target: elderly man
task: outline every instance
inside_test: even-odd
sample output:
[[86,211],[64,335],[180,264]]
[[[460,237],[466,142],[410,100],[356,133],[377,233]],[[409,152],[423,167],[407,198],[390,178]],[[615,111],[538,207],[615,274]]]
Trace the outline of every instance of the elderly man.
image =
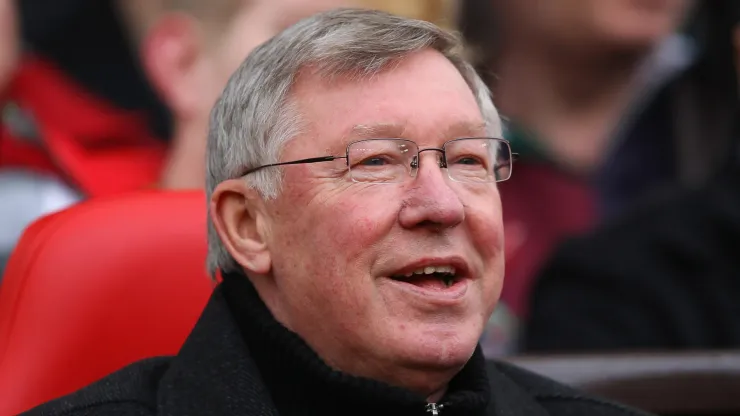
[[619,415],[637,412],[584,396],[563,386],[500,362],[487,365],[476,343],[500,293],[504,273],[501,210],[496,183],[511,176],[511,153],[507,142],[500,139],[500,120],[485,86],[460,54],[457,40],[432,24],[372,11],[338,9],[303,20],[255,50],[232,77],[212,113],[207,160],[207,189],[210,201],[209,268],[223,273],[223,280],[177,357],[153,359],[134,364],[83,390],[29,413],[48,415],[450,415]]

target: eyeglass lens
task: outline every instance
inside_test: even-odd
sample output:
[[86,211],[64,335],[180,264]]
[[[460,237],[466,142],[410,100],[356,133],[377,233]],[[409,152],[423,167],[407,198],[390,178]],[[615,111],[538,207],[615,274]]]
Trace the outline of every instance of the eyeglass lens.
[[[348,148],[348,162],[352,180],[358,182],[401,182],[411,177],[415,177],[419,162],[419,149],[415,142],[403,139],[369,139],[352,143]],[[466,138],[449,141],[445,144],[440,155],[444,154],[446,164],[441,162],[440,167],[446,166],[448,175],[452,180],[460,182],[497,182],[507,180],[511,173],[511,151],[507,142],[494,138]]]

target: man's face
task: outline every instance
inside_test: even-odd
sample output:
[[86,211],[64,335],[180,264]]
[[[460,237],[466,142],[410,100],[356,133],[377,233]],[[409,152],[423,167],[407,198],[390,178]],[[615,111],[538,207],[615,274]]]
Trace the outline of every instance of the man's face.
[[579,43],[593,41],[627,47],[648,47],[677,28],[693,1],[688,0],[525,0],[506,0],[505,4],[510,13],[514,13],[518,19],[543,35],[559,41]]
[[19,49],[17,28],[16,21],[16,13],[13,0],[0,0],[0,93],[1,93],[12,75],[17,62]]
[[[403,183],[381,184],[360,183],[350,180],[344,159],[325,163],[294,165],[285,168],[282,194],[267,203],[269,236],[268,242],[277,294],[266,302],[278,319],[305,339],[330,365],[352,373],[425,389],[426,377],[401,381],[410,370],[425,372],[457,370],[469,359],[498,298],[502,284],[504,269],[503,239],[500,197],[495,183],[461,183],[451,181],[437,163],[438,152],[422,152],[418,176]],[[380,126],[379,137],[399,137],[417,142],[420,149],[442,146],[445,141],[458,137],[485,137],[480,110],[469,87],[453,65],[437,52],[425,51],[412,55],[391,69],[363,82],[341,77],[330,82],[304,73],[291,95],[305,124],[303,132],[286,146],[280,159],[285,161],[327,155],[344,155],[347,143],[358,138],[351,133],[358,126]],[[455,267],[459,280],[447,288],[439,281],[407,283],[391,277],[428,266]],[[402,126],[404,131],[383,130],[387,125]]]

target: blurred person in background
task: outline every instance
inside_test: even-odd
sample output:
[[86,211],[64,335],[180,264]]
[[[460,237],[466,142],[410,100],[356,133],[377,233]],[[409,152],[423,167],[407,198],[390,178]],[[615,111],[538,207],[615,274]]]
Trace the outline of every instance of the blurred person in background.
[[17,19],[14,0],[0,0],[0,97],[1,97],[18,61],[19,50],[17,26]]
[[[589,235],[566,242],[558,250],[536,281],[532,295],[531,316],[525,331],[523,347],[526,352],[548,353],[638,350],[740,349],[740,257],[737,252],[740,247],[740,106],[735,105],[734,110],[735,131],[728,136],[733,146],[718,165],[719,173],[711,178],[710,184],[694,189],[678,189],[643,202]],[[707,2],[705,13],[712,18],[706,35],[718,55],[712,60],[725,66],[714,66],[706,75],[718,77],[733,71],[740,75],[737,59],[740,53],[740,3],[734,0],[718,1]],[[737,92],[738,82],[726,82],[725,90]],[[712,137],[706,137],[706,145],[712,145]],[[710,101],[699,105],[713,106]]]
[[166,150],[169,124],[167,111],[145,81],[111,1],[71,0],[29,0],[10,2],[3,0],[4,14],[8,6],[16,8],[16,30],[12,32],[13,25],[0,25],[2,31],[9,31],[11,36],[1,38],[17,47],[18,57],[15,68],[6,76],[0,99],[0,252],[8,253],[27,224],[42,215],[65,207],[83,198],[100,196],[150,187],[156,184]]
[[331,8],[351,4],[349,0],[138,0],[117,0],[117,5],[131,31],[132,39],[139,49],[145,73],[172,113],[173,119],[173,131],[170,148],[161,179],[161,186],[171,189],[188,188],[204,188],[205,148],[209,112],[229,77],[251,50],[300,18]]
[[397,0],[359,0],[359,6],[382,10],[399,15],[407,17],[429,21],[446,28],[452,28],[455,24],[454,18],[457,7],[457,0],[405,0],[401,1]]
[[706,188],[672,193],[632,208],[620,218],[601,227],[591,234],[567,241],[560,246],[536,280],[532,292],[530,316],[523,330],[521,350],[528,353],[582,353],[587,352],[740,349],[740,255],[740,164]]
[[[6,86],[14,71],[18,60],[19,50],[17,27],[17,19],[14,0],[0,0],[0,102],[1,104],[6,90]],[[3,267],[7,260],[8,254],[17,237],[17,232],[13,231],[7,231],[8,226],[1,222],[4,216],[2,211],[4,206],[0,203],[0,276],[2,276]],[[0,176],[0,197],[2,194],[2,176]]]
[[[207,117],[210,109],[229,76],[251,49],[301,17],[329,8],[348,4],[342,0],[225,0],[209,1],[149,0],[63,1],[29,0],[19,3],[24,45],[22,62],[15,71],[5,71],[9,83],[2,101],[3,121],[0,137],[0,242],[0,258],[6,257],[27,224],[42,215],[65,207],[81,199],[158,186],[167,189],[202,188]],[[11,68],[14,47],[21,47],[9,36],[4,39],[2,68]],[[2,18],[13,23],[13,2],[2,0]],[[14,33],[12,23],[1,29]]]
[[501,186],[507,238],[507,283],[502,296],[519,319],[527,317],[529,294],[533,278],[558,242],[568,235],[585,232],[604,219],[615,215],[636,201],[676,182],[695,185],[705,183],[718,169],[720,159],[727,153],[732,105],[738,97],[735,91],[724,88],[726,76],[705,76],[704,55],[712,45],[706,41],[700,19],[688,19],[695,5],[690,0],[642,1],[604,0],[463,0],[459,23],[480,72],[485,76],[507,122],[506,137],[511,140],[514,151],[520,153],[517,178]]

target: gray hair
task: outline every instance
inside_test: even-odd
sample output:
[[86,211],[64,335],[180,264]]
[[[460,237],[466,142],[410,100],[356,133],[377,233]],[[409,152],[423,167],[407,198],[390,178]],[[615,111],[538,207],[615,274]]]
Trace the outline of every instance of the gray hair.
[[[379,73],[409,54],[426,49],[436,50],[446,57],[458,70],[473,91],[490,135],[497,136],[501,134],[501,123],[488,89],[472,67],[462,56],[462,45],[458,38],[429,22],[404,18],[379,11],[356,9],[338,9],[306,18],[255,49],[232,76],[212,111],[207,145],[206,186],[208,201],[219,182],[238,177],[247,169],[278,162],[283,146],[300,132],[300,117],[289,95],[299,72],[309,66],[323,77],[349,75],[360,81]],[[239,266],[224,247],[209,215],[208,222],[208,252],[207,267],[213,277],[218,269],[225,273],[239,270]],[[279,194],[282,172],[276,168],[257,171],[247,177],[249,184],[265,198],[274,198]]]

